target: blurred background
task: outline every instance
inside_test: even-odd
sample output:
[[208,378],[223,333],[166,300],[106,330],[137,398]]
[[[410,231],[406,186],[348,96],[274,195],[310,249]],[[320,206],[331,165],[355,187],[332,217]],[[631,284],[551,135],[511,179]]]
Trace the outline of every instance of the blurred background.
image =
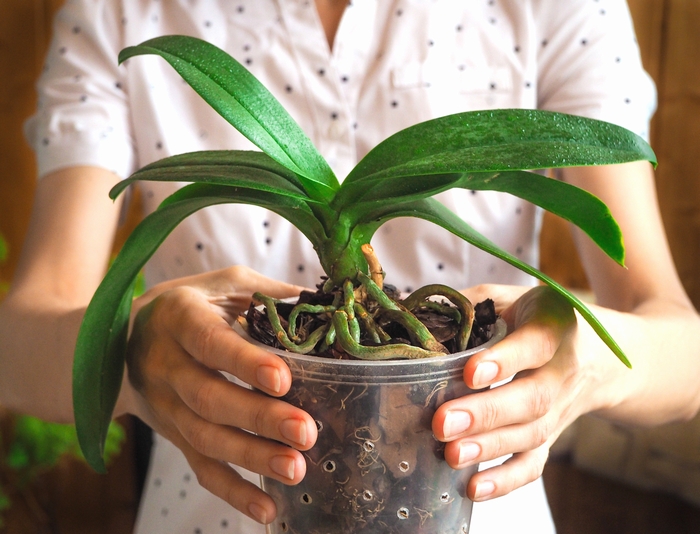
[[[557,443],[545,472],[545,482],[559,534],[700,533],[700,420],[648,430],[623,428],[586,416],[573,425]],[[114,459],[108,476],[94,475],[75,454],[75,440],[70,428],[51,425],[0,408],[0,534],[49,533],[130,533],[135,517],[143,471],[139,436],[142,430],[130,417],[121,419],[112,436]],[[660,101],[651,132],[651,143],[658,156],[657,187],[663,216],[677,268],[696,309],[700,304],[700,78],[700,2],[696,0],[629,0],[646,69],[656,81]],[[10,284],[29,219],[36,171],[32,152],[23,137],[22,124],[35,108],[34,86],[50,39],[51,19],[64,0],[1,0],[0,5],[0,300]],[[566,223],[547,215],[542,240],[542,269],[565,285],[586,295],[587,287]],[[115,245],[116,249],[138,219],[138,198]]]

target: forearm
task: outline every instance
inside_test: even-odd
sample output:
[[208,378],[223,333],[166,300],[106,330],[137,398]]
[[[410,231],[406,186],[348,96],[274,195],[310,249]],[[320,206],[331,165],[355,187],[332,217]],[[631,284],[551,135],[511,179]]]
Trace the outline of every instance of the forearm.
[[50,303],[30,307],[19,298],[11,295],[0,306],[0,345],[2,349],[0,360],[0,403],[13,410],[58,422],[68,422],[72,421],[71,390],[71,370],[75,341],[84,310],[74,309],[51,308]]
[[[0,404],[14,411],[31,415],[53,422],[68,423],[73,422],[72,391],[72,367],[75,342],[86,307],[70,308],[44,301],[38,306],[22,302],[20,297],[11,294],[0,306],[0,346],[2,350],[0,357]],[[128,412],[135,413],[130,386],[125,382],[115,412],[115,416]]]
[[700,409],[700,390],[697,386],[700,380],[700,316],[688,305],[661,299],[652,299],[642,304],[629,313],[618,312],[602,308],[595,309],[597,315],[623,349],[631,361],[633,369],[626,369],[602,343],[587,325],[580,327],[583,346],[594,374],[592,378],[592,395],[597,405],[592,407],[592,411],[605,418],[624,423],[643,425],[653,425],[689,419],[696,415]]
[[29,228],[10,291],[0,306],[0,402],[9,408],[58,421],[72,420],[71,376],[74,346],[84,311],[107,266],[121,205],[112,201],[107,194],[118,178],[104,169],[89,167],[66,168],[39,181]]

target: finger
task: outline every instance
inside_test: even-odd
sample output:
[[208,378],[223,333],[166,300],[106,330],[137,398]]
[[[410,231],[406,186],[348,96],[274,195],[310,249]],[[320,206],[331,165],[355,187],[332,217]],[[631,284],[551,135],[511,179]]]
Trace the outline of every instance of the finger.
[[186,360],[169,373],[169,383],[186,405],[202,419],[212,423],[241,428],[268,438],[285,443],[301,450],[308,450],[316,440],[317,428],[311,416],[305,412],[286,403],[237,385],[227,380],[218,373],[194,361]]
[[468,386],[474,389],[481,389],[506,379],[523,370],[539,368],[551,360],[564,338],[576,324],[575,314],[570,304],[557,293],[545,287],[538,287],[528,292],[511,307],[501,314],[509,324],[509,329],[514,331],[493,347],[477,353],[468,360],[464,370],[464,379]]
[[264,524],[272,522],[276,516],[276,507],[273,499],[257,486],[246,480],[230,466],[223,462],[210,458],[198,453],[182,440],[177,446],[182,450],[197,479],[198,483],[204,488],[254,520]]
[[499,428],[515,424],[529,423],[545,416],[551,409],[560,392],[562,385],[555,372],[547,368],[541,368],[527,376],[519,377],[505,386],[455,399],[440,406],[434,415],[432,425],[434,435],[438,440],[447,441],[483,433]]
[[516,489],[536,480],[541,476],[549,453],[549,445],[544,445],[536,449],[522,453],[515,454],[501,465],[487,469],[476,474],[471,478],[467,486],[467,496],[472,500],[478,502],[488,500],[505,495]]
[[305,473],[305,460],[299,451],[286,446],[239,429],[210,423],[198,416],[181,403],[176,403],[173,409],[174,422],[180,434],[187,442],[190,447],[200,455],[236,465],[287,484],[295,484],[301,481]]
[[507,379],[520,371],[539,368],[549,362],[553,357],[561,341],[562,334],[559,329],[547,324],[530,322],[523,325],[491,348],[477,353],[468,360],[464,369],[464,381],[471,389],[482,389]]
[[261,290],[270,297],[281,299],[298,296],[306,288],[266,277],[254,270],[244,266],[234,266],[221,270],[212,272],[200,277],[193,277],[190,284],[190,279],[183,279],[181,285],[190,285],[199,288],[209,297],[209,301],[225,310],[229,317],[237,315],[247,310],[252,300],[252,293]]
[[164,325],[170,335],[191,356],[209,368],[227,372],[237,377],[246,383],[271,395],[280,396],[287,392],[291,384],[291,375],[287,366],[279,357],[247,342],[232,330],[228,323],[210,309],[205,297],[195,289],[183,287],[170,291],[168,297],[158,304],[168,308],[167,313],[169,318]]
[[527,424],[519,424],[507,426],[494,431],[467,437],[447,443],[444,453],[447,464],[456,469],[461,469],[478,463],[496,459],[508,454],[520,453],[536,449],[547,443],[553,441],[559,433],[555,427],[555,419],[551,417],[543,417]]
[[481,302],[488,299],[493,300],[496,313],[499,314],[511,305],[525,293],[533,288],[530,287],[495,284],[481,284],[461,290],[462,293],[474,304]]

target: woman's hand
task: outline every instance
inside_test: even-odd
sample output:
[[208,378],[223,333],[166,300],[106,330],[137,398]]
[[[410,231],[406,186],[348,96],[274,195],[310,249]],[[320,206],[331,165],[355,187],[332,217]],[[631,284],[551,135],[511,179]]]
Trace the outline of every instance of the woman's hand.
[[475,389],[485,388],[514,376],[512,381],[499,387],[448,402],[439,408],[433,420],[433,432],[438,439],[446,442],[445,455],[447,462],[454,468],[461,468],[512,453],[512,457],[502,465],[491,468],[474,475],[468,485],[467,494],[472,500],[481,501],[504,495],[538,478],[542,473],[551,446],[564,429],[580,415],[592,409],[587,393],[592,386],[590,367],[586,357],[580,355],[579,327],[573,309],[565,299],[549,288],[539,287],[526,291],[522,288],[499,286],[482,286],[471,291],[476,302],[491,294],[511,333],[496,345],[473,356],[465,366],[464,379],[468,386]]
[[[259,488],[244,480],[228,464],[237,465],[288,484],[297,484],[305,475],[305,460],[299,451],[309,449],[316,440],[317,430],[313,419],[303,411],[266,395],[281,396],[287,392],[291,383],[291,372],[280,358],[244,340],[229,327],[237,316],[248,308],[252,292],[260,290],[276,298],[298,295],[302,288],[271,280],[247,268],[234,267],[225,270],[168,282],[155,287],[135,302],[136,315],[129,344],[127,363],[130,382],[134,389],[132,410],[157,431],[181,449],[202,486],[256,520],[265,523],[272,521],[276,513],[273,500]],[[221,372],[230,374],[259,391],[252,390],[227,380]]]

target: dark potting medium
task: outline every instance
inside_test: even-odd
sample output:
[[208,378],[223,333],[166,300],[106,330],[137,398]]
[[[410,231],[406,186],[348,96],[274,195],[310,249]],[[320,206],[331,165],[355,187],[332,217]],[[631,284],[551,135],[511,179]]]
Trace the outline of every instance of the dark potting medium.
[[307,464],[306,476],[297,486],[289,486],[263,476],[263,487],[274,499],[278,508],[277,518],[268,528],[268,534],[385,534],[400,533],[423,534],[468,534],[473,503],[465,495],[466,483],[477,469],[453,470],[444,460],[444,444],[432,437],[431,420],[438,406],[447,401],[474,392],[464,384],[462,374],[465,363],[471,355],[490,346],[505,335],[506,324],[500,319],[492,328],[492,337],[488,342],[467,351],[442,357],[414,360],[366,361],[340,360],[297,354],[265,347],[283,358],[290,367],[293,377],[292,387],[284,400],[307,411],[317,421],[318,439],[313,448],[304,453]]

